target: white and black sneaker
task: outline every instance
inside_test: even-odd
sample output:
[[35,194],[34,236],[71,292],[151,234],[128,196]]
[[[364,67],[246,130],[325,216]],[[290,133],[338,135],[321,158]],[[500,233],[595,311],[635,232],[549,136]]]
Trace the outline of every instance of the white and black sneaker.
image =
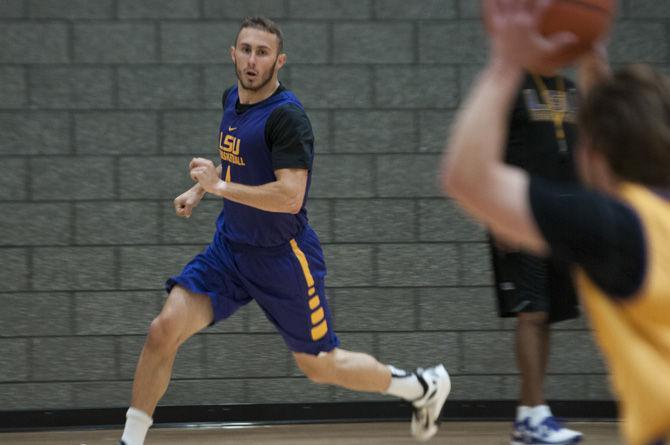
[[434,436],[438,429],[440,414],[451,389],[451,384],[449,374],[444,366],[441,364],[434,367],[426,369],[418,369],[414,372],[424,389],[424,395],[420,398],[412,402],[414,409],[411,422],[411,431],[413,436],[419,441],[424,441],[428,440]]

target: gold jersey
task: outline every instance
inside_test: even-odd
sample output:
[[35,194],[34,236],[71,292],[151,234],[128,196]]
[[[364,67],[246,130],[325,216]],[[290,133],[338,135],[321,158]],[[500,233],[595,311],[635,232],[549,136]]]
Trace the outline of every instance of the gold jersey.
[[632,208],[640,219],[645,240],[646,258],[645,274],[641,286],[635,294],[629,298],[617,300],[608,296],[593,283],[581,269],[577,273],[577,284],[581,298],[591,320],[595,335],[609,365],[613,387],[618,397],[623,431],[627,443],[634,445],[647,445],[661,438],[670,439],[670,201],[644,187],[626,183],[620,190],[620,198]]

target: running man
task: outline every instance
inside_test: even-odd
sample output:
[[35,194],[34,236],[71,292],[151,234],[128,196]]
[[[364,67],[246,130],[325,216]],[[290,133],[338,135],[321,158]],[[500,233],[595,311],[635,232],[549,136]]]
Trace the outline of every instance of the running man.
[[160,314],[153,320],[136,369],[131,400],[120,444],[142,445],[151,422],[154,409],[167,388],[177,350],[187,339],[213,323],[223,320],[254,299],[282,336],[301,370],[314,382],[341,386],[353,390],[388,394],[413,402],[411,431],[418,440],[427,440],[435,434],[440,413],[450,390],[450,379],[443,365],[410,373],[383,365],[369,355],[340,349],[325,294],[326,269],[319,240],[308,223],[305,205],[311,178],[314,138],[309,120],[296,96],[280,84],[277,75],[286,61],[281,30],[275,23],[260,16],[243,20],[231,53],[238,81],[222,95],[223,115],[220,126],[219,149],[221,163],[217,168],[210,160],[195,158],[189,164],[190,176],[198,183],[174,200],[177,216],[189,217],[206,192],[222,197],[224,202],[212,243],[185,266],[181,273],[167,281],[168,298]]

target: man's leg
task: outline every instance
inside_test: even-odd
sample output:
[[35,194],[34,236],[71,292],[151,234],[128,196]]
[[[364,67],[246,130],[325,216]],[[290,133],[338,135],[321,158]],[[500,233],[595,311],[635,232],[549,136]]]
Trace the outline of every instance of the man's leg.
[[448,374],[442,365],[410,373],[382,364],[373,357],[367,354],[336,348],[332,350],[315,355],[294,352],[296,363],[309,379],[316,383],[337,385],[354,391],[377,392],[395,396],[412,402],[415,409],[412,421],[412,432],[418,440],[427,440],[437,432],[437,423],[443,406],[450,391],[451,385]]
[[544,378],[549,354],[549,328],[547,312],[522,312],[517,315],[516,340],[516,351],[517,365],[521,375],[520,396],[520,405],[531,407],[544,404],[543,389]]
[[147,337],[137,365],[133,384],[131,406],[122,438],[126,445],[141,445],[151,422],[151,418],[158,402],[167,389],[171,376],[174,361],[179,346],[196,333],[209,325],[213,319],[213,311],[209,297],[190,292],[179,286],[174,285],[161,312],[151,323]]
[[[516,347],[518,367],[521,373],[521,405],[517,414],[516,428],[512,440],[512,444],[523,443],[537,443],[561,445],[569,445],[581,441],[581,433],[564,427],[562,423],[555,419],[550,409],[545,403],[543,392],[543,384],[546,373],[549,355],[549,325],[547,312],[527,312],[518,314]],[[524,434],[530,437],[517,436],[519,424],[523,421],[522,429],[528,430]]]

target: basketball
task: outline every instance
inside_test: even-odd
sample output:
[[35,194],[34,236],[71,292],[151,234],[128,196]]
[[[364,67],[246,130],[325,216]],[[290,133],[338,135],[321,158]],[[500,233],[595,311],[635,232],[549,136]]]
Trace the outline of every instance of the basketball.
[[[555,0],[547,9],[542,18],[540,29],[543,35],[551,35],[558,32],[568,31],[578,36],[578,42],[565,48],[552,58],[544,60],[540,60],[535,64],[526,68],[532,71],[540,73],[544,71],[563,67],[574,63],[578,57],[587,52],[595,42],[609,33],[616,14],[617,0]],[[490,1],[482,0],[482,17],[487,29],[489,24],[488,13]]]

